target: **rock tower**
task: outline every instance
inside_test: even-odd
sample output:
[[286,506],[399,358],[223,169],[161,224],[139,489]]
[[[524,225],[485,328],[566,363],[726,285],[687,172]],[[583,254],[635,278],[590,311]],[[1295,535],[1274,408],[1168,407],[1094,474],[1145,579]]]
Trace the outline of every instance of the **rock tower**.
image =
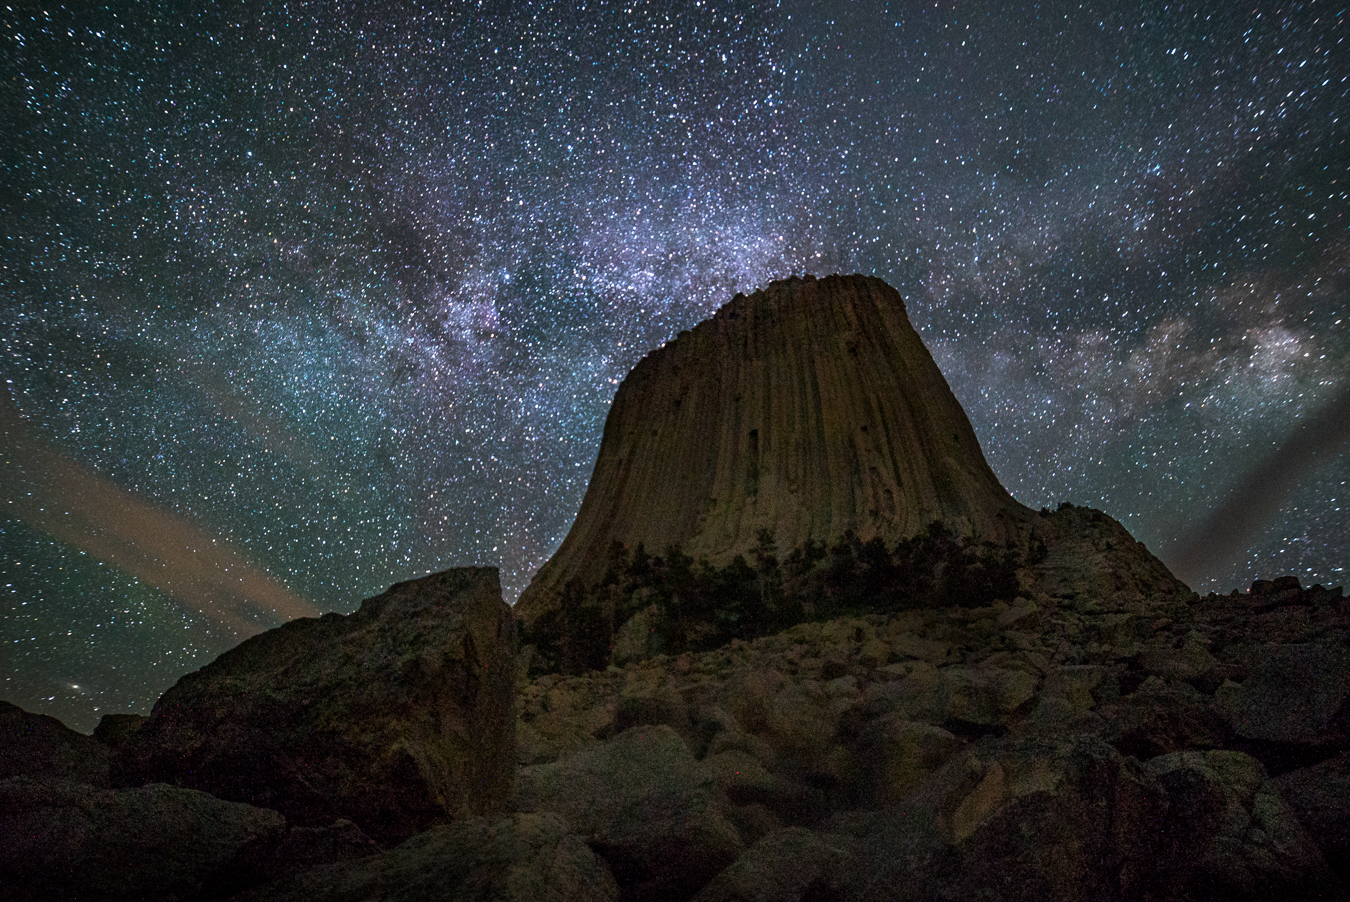
[[814,540],[828,544],[851,532],[864,541],[878,536],[889,544],[917,534],[936,520],[961,537],[1003,544],[1031,514],[1005,491],[985,460],[966,415],[908,319],[901,295],[879,279],[853,275],[781,280],[749,296],[738,295],[711,318],[645,357],[621,384],[606,423],[598,459],[577,520],[557,553],[539,572],[518,603],[517,614],[527,623],[556,606],[563,586],[574,579],[589,586],[602,577],[613,542],[659,554],[676,545],[687,555],[721,565],[756,548],[767,529],[780,553]]

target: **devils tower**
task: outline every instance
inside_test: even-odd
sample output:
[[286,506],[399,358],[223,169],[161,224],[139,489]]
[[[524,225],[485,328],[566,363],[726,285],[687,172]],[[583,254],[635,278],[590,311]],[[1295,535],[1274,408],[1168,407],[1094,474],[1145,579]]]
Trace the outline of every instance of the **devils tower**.
[[518,602],[517,613],[527,625],[557,605],[564,585],[593,586],[604,574],[615,545],[658,553],[673,547],[718,566],[756,549],[767,534],[781,553],[812,541],[828,545],[846,535],[892,543],[917,535],[934,523],[975,542],[1006,543],[1031,513],[1006,492],[986,462],[967,417],[909,320],[900,294],[879,279],[854,275],[782,280],[748,296],[738,295],[711,318],[645,357],[621,384],[606,423],[597,463],[575,524],[556,554],[545,564]]

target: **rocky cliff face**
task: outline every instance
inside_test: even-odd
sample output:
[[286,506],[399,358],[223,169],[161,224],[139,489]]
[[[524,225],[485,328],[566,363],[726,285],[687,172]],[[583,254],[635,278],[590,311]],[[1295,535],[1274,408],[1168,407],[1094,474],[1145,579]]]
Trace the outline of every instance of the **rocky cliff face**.
[[969,421],[909,321],[900,294],[879,280],[860,275],[776,282],[750,296],[738,296],[709,320],[644,358],[621,385],[608,418],[596,467],[576,522],[557,554],[542,568],[515,608],[527,624],[557,604],[565,584],[575,579],[588,588],[604,577],[613,543],[662,555],[675,545],[690,557],[721,565],[759,548],[765,530],[780,555],[814,540],[828,545],[850,532],[862,541],[880,537],[887,545],[918,534],[937,521],[959,536],[1004,544],[1030,513],[1007,494],[985,461]]

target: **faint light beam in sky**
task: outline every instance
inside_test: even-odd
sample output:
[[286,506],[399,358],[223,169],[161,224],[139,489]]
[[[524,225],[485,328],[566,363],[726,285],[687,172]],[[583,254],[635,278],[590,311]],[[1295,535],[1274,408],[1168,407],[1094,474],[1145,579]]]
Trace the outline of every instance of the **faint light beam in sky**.
[[320,614],[315,605],[289,591],[268,574],[250,564],[223,540],[119,487],[33,433],[7,391],[0,391],[0,455],[4,455],[0,483],[8,513],[57,539],[93,555],[234,631],[242,638],[262,632],[268,625],[257,620],[281,621]]
[[1350,386],[1298,425],[1278,448],[1233,484],[1226,494],[1226,499],[1202,523],[1180,538],[1167,562],[1175,574],[1187,584],[1201,583],[1212,574],[1234,563],[1308,475],[1333,459],[1350,438]]

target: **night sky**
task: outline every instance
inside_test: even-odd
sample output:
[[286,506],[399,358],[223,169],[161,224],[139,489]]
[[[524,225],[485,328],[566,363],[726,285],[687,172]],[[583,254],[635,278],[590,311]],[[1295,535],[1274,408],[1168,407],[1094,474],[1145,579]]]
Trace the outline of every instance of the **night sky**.
[[1085,504],[1110,512],[1202,593],[1286,573],[1339,586],[1350,558],[1350,453],[1350,15],[1343,0],[1299,3],[687,2],[271,2],[52,4],[23,1],[0,10],[0,217],[0,697],[89,731],[104,712],[148,711],[162,689],[246,636],[293,616],[351,609],[392,582],[457,565],[498,564],[510,600],[563,538],[581,500],[615,386],[643,354],[712,313],[735,294],[796,273],[868,272],[897,286],[1007,488],[1030,507]]

